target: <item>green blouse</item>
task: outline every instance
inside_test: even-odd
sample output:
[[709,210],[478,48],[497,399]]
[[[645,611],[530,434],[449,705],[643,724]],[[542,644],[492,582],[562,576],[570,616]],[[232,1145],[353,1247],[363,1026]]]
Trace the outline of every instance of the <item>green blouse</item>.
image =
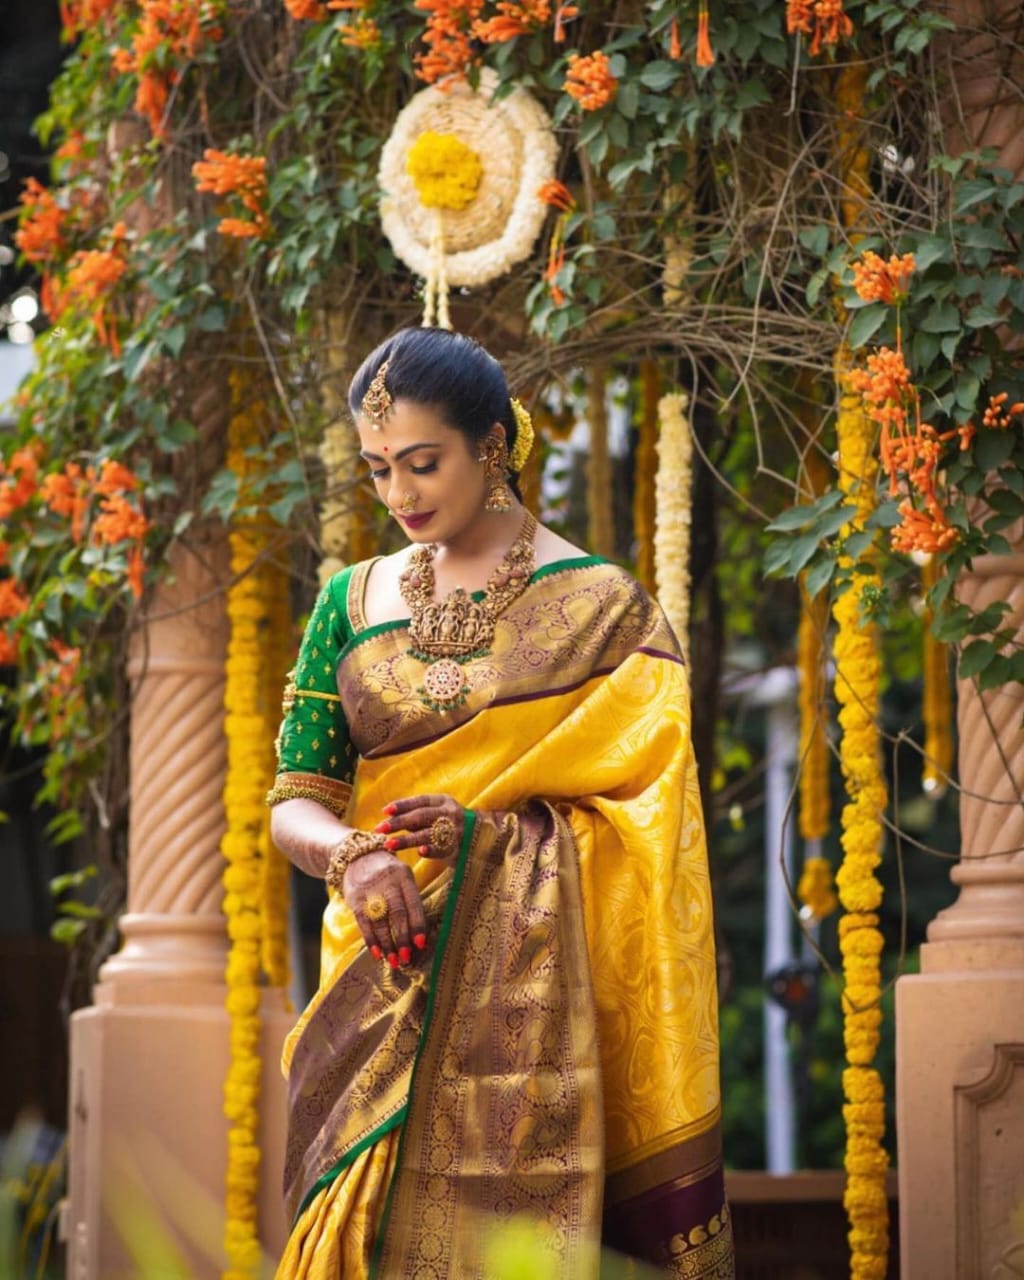
[[314,775],[349,784],[354,774],[356,754],[351,742],[337,687],[336,670],[341,652],[351,636],[346,601],[352,565],[331,578],[319,593],[304,634],[296,665],[289,679],[284,698],[284,717],[277,741],[278,773]]

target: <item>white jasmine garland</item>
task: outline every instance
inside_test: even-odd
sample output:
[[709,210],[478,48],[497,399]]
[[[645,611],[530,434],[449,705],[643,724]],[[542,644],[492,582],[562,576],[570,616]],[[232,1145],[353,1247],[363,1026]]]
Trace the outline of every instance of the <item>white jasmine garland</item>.
[[659,435],[656,447],[659,461],[656,479],[655,576],[658,599],[676,636],[689,669],[689,631],[691,582],[689,566],[692,508],[692,429],[686,414],[689,398],[685,392],[664,395],[658,403]]
[[479,156],[484,166],[477,195],[462,210],[444,210],[444,267],[449,286],[478,286],[504,274],[531,254],[549,209],[537,196],[538,188],[554,177],[557,149],[550,118],[538,101],[520,87],[498,102],[490,101],[500,82],[494,70],[483,69],[477,92],[467,84],[453,86],[446,93],[430,86],[416,95],[399,114],[382,152],[380,170],[382,226],[399,258],[418,275],[432,279],[431,239],[436,227],[434,212],[423,205],[405,165],[408,152],[418,136],[428,130],[457,136]]

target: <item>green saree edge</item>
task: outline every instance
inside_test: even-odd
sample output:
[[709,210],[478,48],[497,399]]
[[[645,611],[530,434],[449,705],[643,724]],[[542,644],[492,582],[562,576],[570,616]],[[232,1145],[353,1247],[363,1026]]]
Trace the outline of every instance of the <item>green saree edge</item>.
[[[405,1111],[410,1107],[423,1047],[430,1029],[437,989],[437,977],[445,953],[457,902],[476,826],[476,813],[472,810],[466,810],[466,822],[450,893],[440,928],[431,972],[430,985],[420,1042],[413,1063]],[[377,1280],[379,1264],[391,1211],[396,1179],[402,1159],[406,1132],[404,1128],[400,1139],[393,1172],[369,1266],[369,1280]]]
[[294,1217],[292,1224],[293,1229],[302,1215],[319,1193],[332,1183],[357,1157],[395,1127],[403,1122],[407,1109],[407,1102],[396,1113],[357,1143],[329,1170],[317,1180],[303,1199]]

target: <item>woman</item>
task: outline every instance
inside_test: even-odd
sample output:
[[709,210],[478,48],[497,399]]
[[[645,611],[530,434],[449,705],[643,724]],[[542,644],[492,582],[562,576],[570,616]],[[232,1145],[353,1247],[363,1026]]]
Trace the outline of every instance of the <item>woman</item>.
[[677,646],[659,608],[627,573],[538,526],[514,488],[533,436],[527,413],[509,395],[501,367],[475,342],[442,330],[402,330],[370,355],[352,381],[350,403],[377,494],[406,531],[411,546],[340,572],[321,591],[303,640],[279,741],[279,775],[271,795],[274,840],[302,869],[328,881],[320,986],[289,1042],[290,1122],[285,1181],[294,1228],[277,1275],[288,1280],[375,1276],[420,1280],[483,1277],[495,1226],[522,1215],[537,1228],[537,1276],[596,1277],[598,1240],[689,1277],[732,1277],[732,1247],[720,1165],[717,1015],[710,893],[685,683]]

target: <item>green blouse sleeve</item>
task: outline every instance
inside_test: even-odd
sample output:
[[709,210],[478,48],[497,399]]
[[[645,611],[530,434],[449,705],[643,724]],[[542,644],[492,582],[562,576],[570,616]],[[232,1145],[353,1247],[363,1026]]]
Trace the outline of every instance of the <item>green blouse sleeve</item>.
[[[286,685],[283,707],[284,716],[277,740],[278,780],[269,800],[290,798],[290,794],[274,795],[280,791],[293,792],[299,776],[308,781],[304,795],[322,785],[326,796],[342,796],[337,784],[343,784],[346,791],[354,772],[356,754],[352,746],[337,687],[336,670],[339,656],[350,635],[345,604],[350,568],[330,579],[318,596],[304,634],[296,665]],[[289,778],[293,784],[281,786]]]

